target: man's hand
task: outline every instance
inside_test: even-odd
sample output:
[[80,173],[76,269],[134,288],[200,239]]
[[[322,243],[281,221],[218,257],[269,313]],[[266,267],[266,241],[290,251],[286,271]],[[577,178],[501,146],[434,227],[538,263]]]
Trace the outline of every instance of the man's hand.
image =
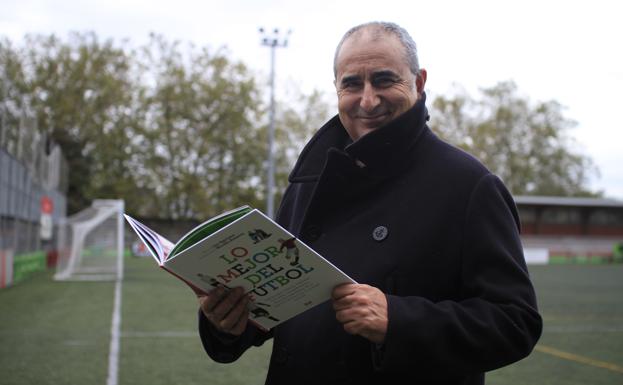
[[387,300],[385,294],[377,288],[368,285],[360,284],[345,284],[335,287],[332,294],[333,302],[333,307],[336,312],[336,318],[343,326],[345,331],[350,334],[362,336],[375,343],[379,344],[384,342],[388,323],[387,306]]
[[249,299],[245,294],[241,286],[231,290],[228,290],[223,287],[217,287],[207,295],[202,295],[198,296],[200,306],[203,313],[210,322],[214,325],[216,329],[222,332],[238,336],[242,334],[246,328],[249,315],[248,307]]

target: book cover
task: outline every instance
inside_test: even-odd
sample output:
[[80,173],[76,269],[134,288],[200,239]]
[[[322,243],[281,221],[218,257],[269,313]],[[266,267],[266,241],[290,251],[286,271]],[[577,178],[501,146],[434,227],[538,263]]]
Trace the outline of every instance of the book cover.
[[241,285],[250,298],[250,320],[262,328],[267,330],[308,309],[329,299],[333,288],[337,285],[354,281],[328,261],[258,210],[245,207],[227,212],[196,227],[174,244],[139,222],[126,215],[127,220],[161,266],[187,283],[197,292],[207,293],[219,284],[230,289]]

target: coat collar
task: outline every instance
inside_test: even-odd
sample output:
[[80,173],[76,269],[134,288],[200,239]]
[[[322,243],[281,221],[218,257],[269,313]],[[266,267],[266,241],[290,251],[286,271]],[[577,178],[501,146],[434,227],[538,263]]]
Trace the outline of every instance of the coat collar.
[[337,115],[327,122],[312,138],[303,150],[289,177],[290,183],[317,181],[325,166],[328,158],[328,152],[338,152],[349,158],[353,167],[364,169],[369,176],[381,177],[388,176],[404,167],[405,156],[410,151],[420,135],[427,129],[426,122],[430,117],[425,106],[426,96],[423,92],[421,97],[412,108],[391,122],[367,134],[355,142],[351,140]]

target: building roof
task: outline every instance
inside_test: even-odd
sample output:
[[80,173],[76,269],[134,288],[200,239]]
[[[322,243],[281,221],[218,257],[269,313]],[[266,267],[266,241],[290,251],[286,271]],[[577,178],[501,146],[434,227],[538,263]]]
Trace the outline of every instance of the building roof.
[[528,205],[551,206],[561,206],[584,207],[610,207],[623,208],[623,201],[615,199],[607,198],[570,197],[550,196],[513,196],[517,205]]

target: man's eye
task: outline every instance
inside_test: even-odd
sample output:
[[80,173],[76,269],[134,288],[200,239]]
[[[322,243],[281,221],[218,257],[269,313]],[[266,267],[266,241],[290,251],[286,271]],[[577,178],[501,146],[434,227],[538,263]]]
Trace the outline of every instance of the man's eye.
[[375,79],[375,86],[380,87],[388,87],[394,84],[395,82],[395,80],[393,78],[389,77],[380,77],[382,78]]
[[355,81],[350,81],[346,82],[343,82],[342,84],[342,88],[346,89],[350,89],[358,87],[360,84],[359,82]]

